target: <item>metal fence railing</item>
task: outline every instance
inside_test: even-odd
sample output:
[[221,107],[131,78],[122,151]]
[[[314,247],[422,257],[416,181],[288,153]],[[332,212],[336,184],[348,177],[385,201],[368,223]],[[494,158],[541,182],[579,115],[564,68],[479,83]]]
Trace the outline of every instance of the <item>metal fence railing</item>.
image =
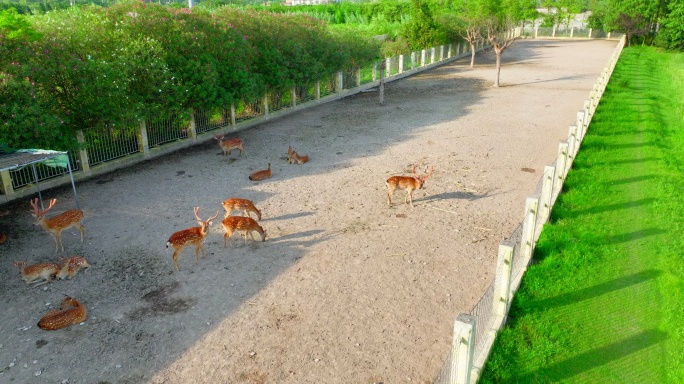
[[[12,181],[12,187],[16,189],[24,187],[32,186],[35,181],[39,182],[64,175],[69,173],[68,167],[56,165],[53,161],[49,163],[37,163],[8,171]],[[72,150],[67,153],[72,171],[80,170],[78,163],[77,156]]]
[[84,131],[84,148],[88,154],[88,163],[91,165],[96,165],[142,151],[139,140],[140,124],[138,121],[130,121],[126,123],[118,125],[107,125],[99,129],[95,129]]

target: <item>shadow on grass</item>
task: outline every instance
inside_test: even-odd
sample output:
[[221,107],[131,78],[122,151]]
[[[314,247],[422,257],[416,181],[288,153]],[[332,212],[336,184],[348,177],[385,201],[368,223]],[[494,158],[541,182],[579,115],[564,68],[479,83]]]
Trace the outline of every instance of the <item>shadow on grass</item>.
[[653,198],[645,198],[637,200],[594,207],[586,209],[580,210],[576,210],[569,212],[564,216],[567,218],[576,218],[585,215],[597,214],[607,212],[615,211],[650,205],[657,200]]
[[633,183],[657,178],[657,176],[655,175],[646,175],[642,176],[639,176],[626,178],[612,181],[608,181],[604,183],[607,185],[620,185]]
[[607,237],[601,242],[607,245],[611,244],[615,244],[632,241],[638,240],[647,237],[654,236],[667,233],[667,231],[661,229],[655,228],[648,228],[639,230],[632,232],[613,236]]
[[614,279],[610,281],[575,291],[566,293],[555,297],[531,302],[528,306],[541,310],[549,309],[577,303],[577,302],[597,297],[632,286],[637,285],[656,278],[662,273],[656,270],[647,270],[644,271]]
[[561,362],[541,368],[534,372],[516,377],[510,382],[522,383],[539,382],[560,382],[582,373],[605,365],[624,358],[657,344],[667,339],[667,333],[656,329],[650,329],[626,338],[621,341],[610,344],[602,347],[596,348]]

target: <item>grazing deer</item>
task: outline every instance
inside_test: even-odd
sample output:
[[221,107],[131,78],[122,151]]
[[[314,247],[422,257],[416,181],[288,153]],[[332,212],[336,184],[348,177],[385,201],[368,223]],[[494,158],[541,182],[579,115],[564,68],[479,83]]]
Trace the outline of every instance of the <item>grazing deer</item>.
[[204,221],[198,216],[199,207],[195,207],[194,212],[199,226],[186,229],[173,233],[166,243],[166,248],[173,247],[175,250],[172,257],[176,271],[179,271],[178,263],[177,261],[180,253],[186,245],[195,245],[196,255],[195,259],[197,265],[199,252],[201,249],[203,258],[205,257],[203,245],[203,242],[208,232],[208,226],[210,226],[212,221],[218,217],[218,210],[214,216]]
[[56,203],[56,199],[52,199],[47,209],[41,211],[38,207],[38,198],[36,198],[30,202],[32,207],[32,215],[36,220],[35,224],[40,226],[52,235],[56,245],[56,251],[58,252],[60,248],[64,251],[63,245],[61,239],[61,235],[62,231],[73,226],[77,228],[81,235],[81,241],[82,243],[86,229],[85,227],[81,222],[84,216],[82,210],[74,209],[69,210],[51,218],[47,218],[44,216]]
[[228,217],[235,210],[244,212],[244,215],[249,217],[251,212],[255,212],[259,220],[261,220],[261,212],[254,205],[250,200],[238,198],[231,198],[226,200],[222,204],[226,211],[224,218]]
[[61,266],[59,271],[56,275],[56,278],[61,279],[68,278],[66,279],[71,279],[82,269],[91,267],[91,266],[84,257],[78,256],[74,256],[67,258],[60,258],[61,262]]
[[233,149],[237,149],[240,151],[240,155],[245,152],[243,145],[243,141],[238,138],[224,139],[225,135],[217,135],[213,134],[214,137],[218,142],[223,151],[224,155],[230,155],[230,153]]
[[[39,282],[33,286],[38,286],[52,281],[55,275],[60,272],[60,267],[58,264],[50,262],[44,263],[40,263],[27,266],[28,261],[16,261],[11,264],[19,269],[23,280],[28,284]],[[38,281],[43,280],[42,283]]]
[[391,207],[391,197],[396,189],[406,190],[407,194],[405,198],[405,203],[410,203],[413,208],[412,198],[412,194],[414,190],[422,188],[425,181],[433,172],[433,167],[430,167],[429,171],[425,176],[421,177],[416,173],[416,165],[413,168],[413,176],[393,176],[387,179],[386,183],[389,190],[387,196],[389,206]]
[[227,246],[227,239],[230,238],[235,231],[242,231],[245,239],[245,244],[247,244],[247,234],[256,242],[252,232],[255,231],[261,235],[261,242],[265,241],[266,234],[262,227],[253,219],[249,217],[237,216],[228,216],[222,221],[222,225],[225,232],[224,235],[224,246]]
[[40,319],[38,325],[41,329],[48,330],[55,330],[63,328],[73,324],[77,324],[86,320],[86,311],[84,306],[77,300],[67,296],[62,302],[60,309],[55,309],[51,310]]
[[288,163],[291,164],[303,164],[309,161],[309,157],[307,156],[301,156],[296,152],[292,146],[289,146],[288,151]]
[[271,177],[272,175],[270,167],[271,165],[272,164],[268,163],[268,167],[266,170],[262,170],[254,172],[249,176],[249,179],[253,181],[258,181],[266,179]]

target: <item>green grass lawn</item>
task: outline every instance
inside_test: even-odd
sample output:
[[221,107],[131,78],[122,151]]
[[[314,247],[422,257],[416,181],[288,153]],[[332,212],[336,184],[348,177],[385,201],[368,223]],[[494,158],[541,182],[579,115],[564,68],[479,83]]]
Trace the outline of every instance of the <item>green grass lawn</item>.
[[624,50],[556,204],[549,224],[545,225],[534,254],[534,263],[528,270],[512,304],[508,326],[500,332],[479,383],[684,383],[684,54],[664,52],[648,47],[632,47]]

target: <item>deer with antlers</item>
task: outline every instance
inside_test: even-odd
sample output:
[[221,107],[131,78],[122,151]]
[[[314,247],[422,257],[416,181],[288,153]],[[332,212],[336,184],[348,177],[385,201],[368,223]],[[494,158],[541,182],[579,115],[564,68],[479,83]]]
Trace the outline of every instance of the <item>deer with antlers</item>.
[[413,207],[412,198],[412,194],[414,190],[422,188],[426,180],[433,172],[433,167],[431,166],[428,173],[421,177],[416,173],[416,166],[413,166],[413,176],[393,176],[387,179],[386,183],[389,190],[387,196],[388,204],[391,208],[391,197],[396,189],[406,190],[407,194],[405,198],[405,203],[410,203],[411,207]]
[[235,138],[225,139],[225,135],[217,135],[213,134],[214,137],[218,142],[220,146],[223,151],[224,155],[230,155],[231,150],[237,149],[240,151],[240,155],[246,151],[243,146],[243,142],[240,138]]
[[206,220],[202,220],[198,215],[199,207],[195,207],[194,212],[199,226],[186,229],[173,233],[166,243],[166,248],[173,247],[175,250],[172,257],[174,265],[176,270],[179,271],[178,263],[177,261],[180,253],[185,246],[194,244],[196,253],[195,260],[197,265],[199,252],[201,249],[203,258],[205,257],[203,245],[203,242],[208,232],[207,228],[211,225],[212,221],[218,217],[219,213],[218,210],[214,216]]
[[48,208],[44,210],[40,210],[38,206],[38,198],[36,198],[30,202],[32,207],[32,215],[36,220],[35,224],[40,226],[52,235],[56,245],[56,252],[58,252],[60,248],[64,251],[63,245],[61,239],[61,235],[62,231],[71,227],[76,227],[79,231],[81,235],[81,243],[83,241],[86,228],[81,222],[84,216],[83,212],[78,209],[72,209],[51,218],[46,218],[45,213],[52,209],[56,203],[57,199],[52,199],[49,204]]

